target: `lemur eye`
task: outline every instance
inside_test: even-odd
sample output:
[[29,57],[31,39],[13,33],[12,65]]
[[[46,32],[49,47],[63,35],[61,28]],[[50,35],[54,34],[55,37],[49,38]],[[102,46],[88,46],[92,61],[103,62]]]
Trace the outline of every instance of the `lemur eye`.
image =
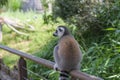
[[60,27],[59,30],[61,33],[63,31]]

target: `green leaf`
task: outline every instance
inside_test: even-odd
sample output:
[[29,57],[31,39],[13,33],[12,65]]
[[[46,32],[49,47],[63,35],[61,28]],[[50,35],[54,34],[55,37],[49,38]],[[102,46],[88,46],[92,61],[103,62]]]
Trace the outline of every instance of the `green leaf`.
[[109,31],[113,31],[117,29],[115,28],[110,27],[110,28],[103,29]]
[[88,54],[94,51],[94,47],[90,47],[86,53]]
[[116,41],[112,39],[111,41],[114,43],[118,44],[119,46],[120,44],[120,42]]

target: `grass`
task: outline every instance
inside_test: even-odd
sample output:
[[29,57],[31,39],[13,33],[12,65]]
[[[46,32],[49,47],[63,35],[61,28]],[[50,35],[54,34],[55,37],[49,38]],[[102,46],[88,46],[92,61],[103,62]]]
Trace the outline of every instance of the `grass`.
[[[82,51],[83,55],[83,61],[81,65],[81,71],[94,75],[104,78],[106,80],[119,80],[120,76],[120,52],[120,47],[119,40],[120,40],[119,36],[119,32],[115,30],[114,31],[110,31],[110,29],[106,29],[106,34],[102,35],[94,36],[90,36],[90,34],[88,33],[84,35],[80,35],[78,36],[75,34],[79,34],[79,30],[77,33],[77,28],[73,28],[72,26],[74,25],[70,25],[71,26],[70,28],[75,37],[80,44],[81,45],[80,47]],[[39,14],[35,14],[35,13],[31,11],[32,12],[25,13],[17,11],[15,12],[7,11],[9,12],[2,13],[0,16],[4,16],[10,18],[15,18],[19,19],[24,22],[28,23],[34,26],[35,26],[35,31],[21,30],[19,30],[25,32],[30,35],[28,36],[20,35],[16,33],[10,29],[5,25],[3,27],[3,40],[1,44],[3,44],[21,51],[26,52],[45,59],[53,61],[53,53],[52,55],[53,48],[56,44],[57,43],[57,39],[52,36],[52,34],[55,29],[57,25],[62,25],[60,24],[67,25],[69,24],[64,23],[60,18],[56,19],[58,20],[58,22],[54,22],[50,20],[50,21],[48,24],[44,23],[43,19],[43,15]],[[31,61],[27,61],[28,63],[28,68],[38,74],[40,75],[38,76],[37,76],[34,74],[28,73],[30,78],[34,78],[34,80],[46,79],[53,80],[57,80],[58,78],[58,73],[45,67],[41,65],[39,65]],[[19,57],[11,54],[2,50],[1,53],[3,54],[3,58],[5,63],[12,68],[14,64],[17,64],[16,60],[17,61]]]
[[[14,13],[12,12],[7,12],[0,15],[0,16],[4,17],[13,18],[13,17],[18,19],[24,22],[26,22],[34,26],[35,26],[35,31],[25,31],[28,35],[29,33],[29,36],[20,35],[16,33],[9,28],[5,25],[3,27],[3,39],[2,44],[6,45],[10,47],[15,48],[19,50],[21,50],[25,52],[35,53],[33,52],[36,51],[43,46],[51,39],[48,38],[50,38],[52,34],[52,33],[48,31],[50,30],[51,32],[51,27],[53,30],[53,27],[48,25],[44,25],[43,23],[42,16],[38,14],[36,14],[32,12],[26,13],[22,13],[18,11]],[[37,18],[34,19],[34,17],[36,17],[37,15]],[[20,30],[22,31],[24,32],[24,30]],[[26,21],[30,20],[29,21],[29,22]],[[44,40],[44,44],[43,42]],[[18,16],[19,15],[21,16]],[[46,28],[47,27],[49,28]]]
[[[52,35],[53,31],[55,30],[56,26],[60,24],[61,23],[57,23],[53,25],[52,23],[50,24],[44,24],[43,18],[41,14],[37,14],[31,11],[32,12],[25,13],[17,11],[16,12],[12,12],[8,11],[9,12],[4,13],[3,12],[0,16],[5,17],[11,18],[15,18],[19,19],[19,20],[30,24],[34,26],[35,27],[35,31],[20,30],[20,31],[25,32],[30,35],[28,36],[26,36],[18,34],[17,33],[13,31],[5,25],[3,25],[3,40],[1,44],[5,45],[18,50],[32,54],[36,56],[51,60],[53,61],[52,53],[54,45],[56,44],[56,40]],[[40,72],[42,71],[43,74],[41,75],[44,76],[42,75],[48,74],[45,76],[48,76],[53,77],[53,73],[55,77],[55,75],[56,73],[51,70],[44,68],[44,67],[40,69],[40,71],[38,72],[38,67],[39,69],[40,65],[35,65],[37,64],[31,61],[28,61],[28,69],[34,70],[33,71],[38,73]],[[5,63],[12,68],[13,66],[17,64],[17,61],[19,57],[15,55],[14,55],[2,50],[1,52]],[[30,74],[28,75],[31,77],[33,77],[34,76],[35,80],[39,80],[40,76],[38,77],[35,76],[36,75]],[[43,73],[44,69],[46,72]],[[62,22],[60,22],[64,24],[66,23]],[[41,79],[42,78],[44,77],[41,77]],[[50,71],[47,71],[48,70]]]

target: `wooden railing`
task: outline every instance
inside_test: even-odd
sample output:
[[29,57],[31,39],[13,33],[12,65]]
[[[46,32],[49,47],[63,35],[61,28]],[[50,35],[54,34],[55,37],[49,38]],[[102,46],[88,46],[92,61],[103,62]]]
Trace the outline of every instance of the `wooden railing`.
[[[8,47],[6,46],[0,45],[0,48],[13,54],[20,56],[20,58],[18,62],[18,80],[27,80],[28,79],[27,74],[27,69],[26,64],[27,64],[24,58],[28,59],[37,63],[41,65],[43,65],[49,68],[53,69],[54,62],[52,62],[48,60],[34,56],[27,53],[22,52]],[[80,79],[81,80],[104,80],[98,77],[87,74],[79,71],[71,71],[70,74],[72,76]],[[0,71],[1,69],[2,64],[1,66],[2,62],[1,60],[3,59],[0,59]]]

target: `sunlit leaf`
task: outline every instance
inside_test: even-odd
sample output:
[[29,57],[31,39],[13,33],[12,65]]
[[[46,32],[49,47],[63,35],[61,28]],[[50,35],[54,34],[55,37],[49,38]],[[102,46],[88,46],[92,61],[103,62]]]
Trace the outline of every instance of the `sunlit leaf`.
[[107,66],[110,60],[110,59],[109,57],[105,63],[105,66]]
[[120,74],[116,74],[116,75],[109,76],[108,78],[120,77]]
[[109,31],[113,31],[117,29],[115,28],[110,27],[110,28],[103,29]]
[[115,43],[119,45],[120,45],[120,42],[113,40],[111,41]]

